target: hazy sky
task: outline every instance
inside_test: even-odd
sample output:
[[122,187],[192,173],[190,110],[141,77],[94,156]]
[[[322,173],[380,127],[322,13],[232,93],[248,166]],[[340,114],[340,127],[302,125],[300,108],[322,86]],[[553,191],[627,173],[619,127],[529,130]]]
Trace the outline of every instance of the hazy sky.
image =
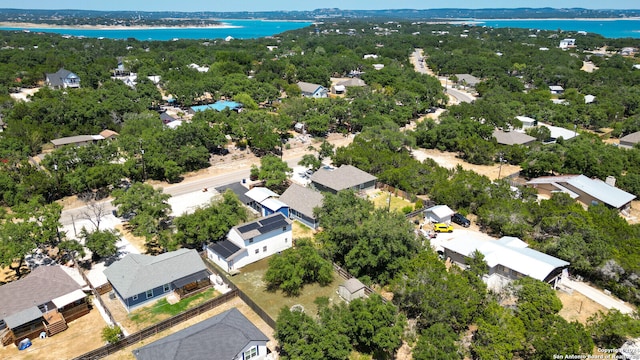
[[340,1],[328,0],[317,2],[298,0],[245,0],[227,1],[205,0],[190,0],[185,2],[172,0],[54,0],[1,0],[0,8],[37,9],[69,9],[161,11],[165,10],[190,12],[195,11],[259,11],[282,10],[312,10],[317,8],[370,9],[406,8],[415,9],[446,8],[484,8],[545,7],[562,8],[579,7],[593,9],[640,9],[640,2],[636,0],[554,0],[455,0],[442,1],[414,0],[391,1],[387,0],[372,0]]

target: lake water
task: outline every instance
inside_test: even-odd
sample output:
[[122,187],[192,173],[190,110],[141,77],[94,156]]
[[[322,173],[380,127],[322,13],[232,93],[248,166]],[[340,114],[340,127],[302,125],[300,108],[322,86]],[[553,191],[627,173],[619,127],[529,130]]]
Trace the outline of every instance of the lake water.
[[[298,29],[311,25],[313,22],[273,21],[251,20],[225,20],[222,22],[233,27],[227,28],[179,28],[157,29],[109,29],[105,30],[95,29],[44,28],[28,28],[30,32],[44,32],[75,36],[82,36],[96,38],[122,39],[133,38],[140,40],[154,40],[163,41],[175,39],[212,39],[225,38],[228,36],[238,39],[243,39],[258,38],[278,34],[286,31]],[[25,30],[26,28],[22,28],[0,27],[0,30]]]
[[[181,28],[159,29],[133,29],[111,30],[74,29],[28,28],[34,32],[48,32],[66,35],[92,37],[97,38],[101,37],[113,39],[120,39],[135,38],[139,40],[157,40],[162,41],[174,39],[211,39],[231,37],[239,39],[259,38],[309,26],[311,22],[245,20],[224,20],[225,25],[226,23],[234,28]],[[509,27],[548,30],[586,31],[600,34],[609,38],[640,38],[640,19],[628,20],[526,20],[504,20],[480,19],[474,21],[481,25],[496,27]],[[7,28],[0,27],[0,30],[23,30],[24,28]]]
[[594,20],[535,20],[530,19],[514,20],[504,20],[480,19],[475,21],[479,24],[499,28],[509,27],[546,30],[556,30],[560,29],[570,31],[584,31],[599,34],[608,38],[640,38],[640,19],[626,20],[604,20],[600,19]]

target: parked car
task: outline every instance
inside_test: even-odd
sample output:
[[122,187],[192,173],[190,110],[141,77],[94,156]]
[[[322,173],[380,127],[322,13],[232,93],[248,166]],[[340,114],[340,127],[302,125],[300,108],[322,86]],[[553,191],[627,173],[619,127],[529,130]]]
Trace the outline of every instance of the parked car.
[[469,220],[464,216],[458,213],[456,213],[452,216],[451,221],[464,227],[466,227],[465,228],[470,226],[470,220]]
[[453,226],[450,225],[445,223],[438,223],[434,224],[434,231],[437,232],[449,232],[449,233],[453,231]]

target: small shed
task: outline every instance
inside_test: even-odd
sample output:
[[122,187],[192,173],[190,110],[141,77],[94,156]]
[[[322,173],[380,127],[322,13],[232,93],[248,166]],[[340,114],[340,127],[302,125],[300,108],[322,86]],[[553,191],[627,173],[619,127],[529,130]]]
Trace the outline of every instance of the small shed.
[[346,280],[343,284],[339,286],[338,291],[339,295],[346,301],[349,302],[353,300],[358,298],[362,298],[366,297],[365,291],[366,287],[363,283],[356,278],[351,278]]
[[425,221],[436,223],[451,223],[451,218],[455,212],[446,205],[437,205],[432,207],[425,210]]

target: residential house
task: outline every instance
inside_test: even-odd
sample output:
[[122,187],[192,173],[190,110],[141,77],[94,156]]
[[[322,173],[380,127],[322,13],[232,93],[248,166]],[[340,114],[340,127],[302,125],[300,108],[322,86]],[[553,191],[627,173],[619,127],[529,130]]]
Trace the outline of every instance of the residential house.
[[289,206],[278,199],[279,195],[267,188],[261,187],[254,187],[244,194],[252,200],[248,205],[250,207],[260,213],[264,217],[279,211],[287,217],[289,216]]
[[366,85],[365,81],[358,78],[350,78],[352,79],[345,80],[337,83],[337,85],[341,85],[347,88],[350,87],[362,87],[366,86]]
[[328,92],[326,88],[321,85],[317,84],[310,83],[304,82],[298,82],[297,85],[300,89],[303,97],[320,98],[325,98],[328,96]]
[[521,129],[524,130],[537,126],[537,120],[534,119],[526,116],[516,116],[516,119],[520,121],[522,124]]
[[525,242],[515,237],[503,237],[498,240],[475,239],[470,237],[458,237],[452,240],[443,242],[444,255],[452,262],[464,268],[468,267],[468,260],[476,250],[483,254],[489,269],[488,277],[483,280],[490,281],[491,276],[511,280],[515,280],[525,276],[549,283],[555,287],[563,272],[570,264],[565,261],[529,248]]
[[323,200],[323,195],[319,192],[297,184],[291,184],[280,197],[279,200],[289,206],[289,218],[297,220],[303,224],[313,229],[317,229],[319,225],[318,220],[314,214],[314,209],[322,206]]
[[625,148],[633,148],[636,144],[640,142],[640,131],[632,133],[631,133],[624,136],[619,140],[619,146]]
[[347,280],[342,284],[338,288],[338,293],[345,301],[349,302],[355,299],[359,298],[363,298],[367,297],[366,292],[366,287],[361,281],[356,278],[351,278]]
[[596,98],[596,96],[589,94],[587,95],[585,95],[584,98],[585,104],[589,104],[595,102]]
[[137,360],[180,360],[184,359],[195,360],[225,359],[234,360],[265,360],[268,352],[267,345],[269,338],[252,323],[235,307],[218,315],[211,317],[135,350],[132,352]]
[[610,177],[608,183],[598,179],[591,179],[583,175],[562,175],[560,176],[548,176],[536,178],[527,182],[526,185],[535,188],[540,195],[550,196],[554,193],[561,192],[568,194],[573,199],[577,200],[585,206],[601,203],[621,211],[628,211],[631,206],[631,202],[636,196],[615,187],[615,178]]
[[80,79],[77,75],[70,71],[60,68],[57,72],[53,73],[45,73],[45,81],[46,85],[54,89],[79,88],[80,86]]
[[39,266],[26,276],[19,280],[0,286],[0,338],[5,346],[12,343],[17,343],[26,338],[32,339],[37,337],[44,331],[49,337],[67,329],[67,323],[89,313],[89,309],[85,293],[82,289],[86,284],[77,282],[70,274],[77,269],[55,266]]
[[556,85],[551,85],[550,87],[549,85],[549,89],[552,95],[559,95],[564,93],[564,89],[562,86]]
[[451,218],[455,212],[446,205],[436,205],[425,210],[425,221],[436,223],[451,223]]
[[568,38],[561,40],[558,47],[564,50],[571,48],[574,48],[576,45],[576,40],[573,38]]
[[119,136],[119,133],[116,132],[112,130],[106,129],[102,131],[98,134],[104,139],[107,140],[111,140]]
[[96,143],[100,140],[104,140],[104,137],[100,135],[78,135],[74,136],[61,138],[51,140],[51,144],[52,143],[56,149],[66,145],[83,146]]
[[322,192],[330,192],[335,194],[339,191],[349,189],[357,191],[364,191],[374,189],[377,178],[351,165],[343,165],[338,168],[323,167],[317,170],[310,178],[312,187]]
[[573,138],[579,135],[576,130],[577,129],[572,130],[540,122],[538,126],[544,126],[550,130],[550,139],[546,140],[545,139],[545,143],[555,143],[558,138],[563,138],[564,140],[568,140]]
[[233,227],[229,232],[226,239],[208,245],[206,249],[207,253],[207,257],[228,273],[232,273],[247,265],[285,250],[292,247],[292,231],[291,222],[284,214],[277,212],[275,214]]
[[249,189],[240,182],[236,182],[218,187],[216,187],[216,191],[221,194],[230,189],[238,198],[241,203],[248,206],[253,200],[245,195]]
[[197,64],[193,63],[191,64],[189,64],[188,67],[202,73],[205,73],[209,71],[209,67],[205,66],[201,66]]
[[509,145],[521,145],[528,146],[535,142],[536,138],[521,132],[513,131],[506,131],[498,129],[495,129],[492,134],[498,144]]
[[128,311],[173,294],[178,298],[182,298],[211,285],[209,278],[210,274],[196,250],[190,249],[180,249],[175,251],[164,253],[156,256],[136,254],[129,254],[107,267],[104,272],[117,297]]

